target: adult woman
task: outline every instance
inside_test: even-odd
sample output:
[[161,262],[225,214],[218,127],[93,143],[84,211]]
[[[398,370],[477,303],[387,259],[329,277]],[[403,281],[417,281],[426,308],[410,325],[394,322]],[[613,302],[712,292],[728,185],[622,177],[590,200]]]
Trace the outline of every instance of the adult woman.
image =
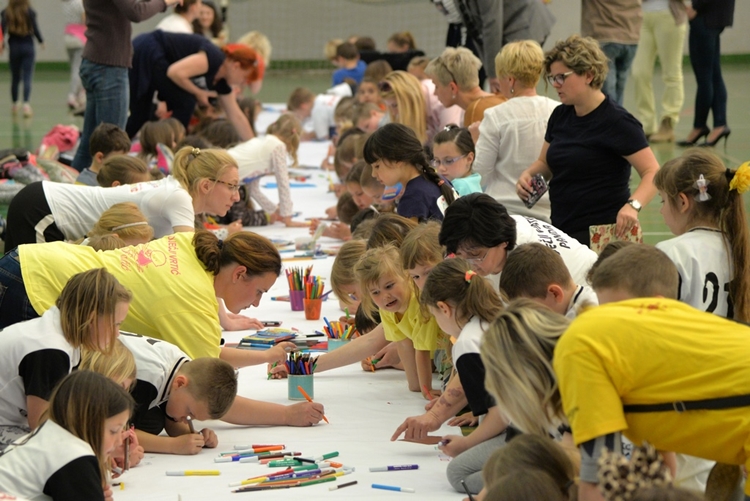
[[0,269],[4,270],[0,282],[8,288],[0,304],[0,325],[4,327],[29,318],[28,308],[13,307],[13,300],[28,304],[40,315],[52,305],[70,276],[92,268],[107,268],[133,295],[129,313],[121,329],[171,342],[194,358],[205,356],[219,356],[237,367],[275,360],[285,355],[284,346],[263,353],[222,347],[217,298],[222,299],[230,312],[235,313],[258,304],[261,297],[276,281],[281,269],[280,255],[273,244],[265,238],[250,232],[238,232],[222,241],[208,231],[199,231],[194,234],[178,233],[142,245],[97,253],[88,246],[73,246],[60,242],[37,245],[24,245],[0,259]]
[[70,77],[70,86],[67,98],[67,103],[70,110],[76,110],[85,105],[85,92],[82,85],[79,73],[82,57],[83,50],[86,40],[84,33],[86,28],[85,23],[85,14],[82,0],[62,0],[62,8],[66,23],[64,33],[64,42],[68,57],[71,70]]
[[479,70],[482,66],[481,60],[477,57],[467,48],[445,48],[441,55],[431,61],[425,69],[425,73],[430,77],[434,87],[434,94],[445,108],[456,105],[465,111],[464,120],[464,126],[468,127],[475,122],[482,120],[486,109],[496,106],[506,101],[507,96],[501,96],[483,91],[479,85]]
[[[160,100],[165,101],[173,116],[187,127],[196,105],[209,106],[209,99],[216,95],[229,120],[235,127],[243,140],[252,138],[253,134],[247,119],[238,105],[231,87],[260,80],[261,76],[258,56],[252,48],[239,44],[228,44],[220,49],[202,35],[169,33],[158,30],[140,35],[133,40],[134,49],[133,64],[129,74],[131,103],[129,117],[126,130],[132,138],[150,117],[154,92],[158,92]],[[203,76],[205,88],[198,87],[193,80]]]
[[199,17],[193,23],[196,33],[202,34],[218,46],[225,45],[227,38],[227,31],[224,27],[221,14],[215,3],[209,0],[204,0],[200,8]]
[[106,209],[119,202],[134,202],[147,218],[157,238],[176,232],[193,231],[195,214],[206,213],[223,216],[235,201],[239,200],[238,189],[239,177],[236,161],[223,150],[202,150],[185,146],[175,156],[172,175],[159,181],[108,188],[73,185],[43,181],[27,185],[13,200],[9,208],[5,243],[8,250],[25,243],[38,243],[62,240],[74,240],[84,237]]
[[508,100],[503,106],[496,106],[485,111],[484,118],[479,127],[479,138],[476,144],[476,159],[472,168],[481,175],[484,192],[493,197],[506,207],[509,213],[517,215],[527,215],[546,222],[550,222],[550,201],[546,193],[531,209],[521,202],[515,192],[515,184],[519,176],[538,157],[538,147],[543,141],[549,117],[559,103],[546,97],[537,95],[536,88],[544,67],[544,53],[537,42],[528,40],[508,43],[495,58],[498,84],[503,95]]
[[[532,192],[531,177],[541,173],[550,183],[551,221],[553,225],[587,245],[589,241],[589,226],[616,223],[616,235],[622,238],[638,223],[638,212],[657,194],[652,179],[659,167],[640,124],[633,116],[602,93],[601,88],[607,74],[607,60],[596,41],[590,38],[574,35],[558,43],[545,56],[545,70],[548,79],[557,92],[562,104],[550,116],[544,142],[538,159],[520,175],[516,188],[518,196],[525,201]],[[631,164],[642,178],[634,193],[630,196],[629,187]]]
[[[733,25],[734,0],[695,0],[687,10],[690,27],[688,42],[690,59],[697,83],[694,120],[693,127],[686,140],[677,143],[681,146],[693,146],[701,137],[706,136],[706,145],[713,146],[722,138],[728,138],[731,131],[727,125],[726,109],[727,99],[727,92],[721,72],[720,55],[720,37],[723,30]],[[714,127],[711,131],[707,125],[708,112],[713,112]]]

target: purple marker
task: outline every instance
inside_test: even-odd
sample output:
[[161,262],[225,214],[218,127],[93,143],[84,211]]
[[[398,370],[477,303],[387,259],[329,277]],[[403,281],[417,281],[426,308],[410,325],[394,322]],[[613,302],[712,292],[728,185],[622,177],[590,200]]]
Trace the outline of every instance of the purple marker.
[[419,465],[415,464],[411,464],[409,465],[397,465],[378,467],[370,467],[369,470],[371,472],[384,472],[391,471],[410,470],[414,470],[419,469]]

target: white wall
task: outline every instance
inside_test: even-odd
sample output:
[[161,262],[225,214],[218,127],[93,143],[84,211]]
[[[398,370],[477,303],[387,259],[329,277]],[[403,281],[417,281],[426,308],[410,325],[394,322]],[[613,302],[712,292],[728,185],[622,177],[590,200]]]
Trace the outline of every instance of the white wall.
[[[445,44],[446,20],[425,0],[410,0],[360,3],[349,0],[239,0],[230,2],[229,11],[230,32],[233,38],[253,29],[266,33],[271,40],[274,50],[273,59],[322,59],[323,44],[330,38],[344,38],[352,34],[373,36],[381,49],[385,48],[386,38],[396,31],[409,30],[413,33],[419,46],[431,56],[439,54]],[[37,52],[39,61],[61,61],[67,58],[62,42],[62,14],[59,0],[31,0],[38,14],[41,30],[47,41],[46,50]],[[722,52],[726,54],[750,54],[750,38],[745,30],[750,26],[750,1],[737,0],[734,27],[722,35]],[[558,19],[547,45],[578,31],[580,24],[580,2],[568,0],[554,0],[548,6]],[[152,30],[163,14],[133,27],[135,33]],[[7,61],[7,50],[2,58]]]

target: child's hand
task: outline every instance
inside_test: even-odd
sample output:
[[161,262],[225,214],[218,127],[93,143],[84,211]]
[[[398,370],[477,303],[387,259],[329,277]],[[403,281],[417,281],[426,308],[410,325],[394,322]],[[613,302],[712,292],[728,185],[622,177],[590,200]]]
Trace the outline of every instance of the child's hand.
[[227,228],[228,235],[231,235],[238,232],[243,230],[243,225],[241,220],[238,220],[226,225],[226,230]]
[[209,448],[213,448],[217,447],[218,443],[218,438],[216,434],[213,430],[207,428],[203,428],[200,432],[204,440],[204,446],[202,447]]
[[442,442],[438,445],[438,449],[442,451],[445,454],[454,458],[469,448],[466,442],[466,438],[462,436],[452,435],[443,436]]
[[296,350],[296,345],[291,342],[282,342],[267,350],[266,353],[268,357],[267,362],[272,364],[277,362],[279,366],[285,366],[287,355],[288,352]]
[[339,322],[343,324],[345,325],[343,326],[351,325],[355,325],[355,320],[354,316],[348,316],[350,317],[344,316],[339,317]]
[[307,227],[309,226],[309,222],[305,221],[294,221],[291,216],[289,216],[281,218],[281,220],[285,225],[287,227]]
[[267,367],[267,375],[272,379],[283,379],[288,376],[286,366],[284,363],[280,364],[273,364],[269,363]]
[[341,183],[335,183],[333,186],[333,190],[335,195],[338,199],[341,195],[347,191],[347,189],[345,185]]
[[288,426],[307,427],[316,424],[322,420],[324,415],[324,407],[322,404],[315,402],[304,402],[296,404],[290,405],[285,408],[285,421]]
[[104,501],[114,501],[112,487],[108,484],[104,485],[103,486]]
[[400,365],[400,358],[398,352],[396,343],[389,343],[389,344],[372,356],[373,360],[379,360],[374,366],[376,370],[383,369]]
[[194,455],[199,453],[205,444],[205,440],[203,435],[198,433],[187,433],[177,437],[173,437],[173,442],[172,453],[180,455]]
[[338,214],[335,206],[331,207],[330,207],[325,210],[326,218],[330,220],[334,220],[338,218]]
[[313,236],[317,229],[320,224],[320,219],[314,218],[310,221],[310,227],[309,234]]
[[476,426],[478,423],[478,418],[474,416],[470,411],[450,419],[447,424],[450,426],[462,427],[467,426]]
[[405,440],[413,440],[424,439],[431,431],[435,431],[439,429],[441,424],[433,414],[429,412],[420,416],[410,417],[405,420],[397,429],[395,433],[391,436],[391,441],[396,441],[403,432]]
[[351,233],[349,225],[344,224],[339,222],[333,222],[324,230],[323,234],[324,236],[341,240],[351,240]]

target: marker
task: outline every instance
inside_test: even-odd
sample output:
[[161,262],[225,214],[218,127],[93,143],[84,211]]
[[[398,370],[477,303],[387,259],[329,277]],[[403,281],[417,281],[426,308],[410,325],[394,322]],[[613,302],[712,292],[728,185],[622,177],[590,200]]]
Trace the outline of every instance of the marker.
[[216,476],[220,475],[220,471],[216,470],[185,470],[183,471],[166,471],[166,476]]
[[195,434],[196,433],[192,419],[193,419],[191,416],[187,416],[186,418],[190,431],[191,434]]
[[350,486],[355,485],[359,482],[355,480],[355,481],[350,482],[338,485],[336,485],[329,487],[329,491],[333,491],[339,489]]
[[350,318],[350,313],[348,307],[345,308],[346,319],[349,320]]
[[425,394],[428,398],[431,401],[436,398],[429,390],[426,385],[423,385],[422,388]]
[[123,471],[129,470],[130,464],[129,451],[131,439],[131,435],[129,430],[124,442],[124,462]]
[[272,447],[276,447],[285,448],[285,445],[281,444],[253,444],[251,445],[235,445],[232,447],[236,450],[246,450],[260,448]]
[[410,464],[408,465],[397,465],[378,467],[370,467],[369,470],[371,472],[382,472],[391,471],[410,470],[414,470],[419,469],[419,465],[415,464]]
[[[308,402],[313,403],[313,401],[311,397],[306,392],[303,387],[298,385],[298,387],[297,385],[298,390]],[[323,414],[323,418],[326,423],[330,424],[330,423],[326,416],[324,415]],[[328,458],[323,458],[326,459]]]
[[462,479],[460,482],[464,489],[469,499],[469,501],[474,501],[474,499],[466,484],[464,480]]
[[415,493],[415,489],[411,488],[405,488],[396,486],[392,486],[379,484],[372,484],[372,488],[377,489],[395,491],[400,492],[411,493]]
[[273,369],[278,366],[278,361],[276,362],[274,362],[271,368],[268,373],[267,380],[270,380],[273,375],[272,370]]

